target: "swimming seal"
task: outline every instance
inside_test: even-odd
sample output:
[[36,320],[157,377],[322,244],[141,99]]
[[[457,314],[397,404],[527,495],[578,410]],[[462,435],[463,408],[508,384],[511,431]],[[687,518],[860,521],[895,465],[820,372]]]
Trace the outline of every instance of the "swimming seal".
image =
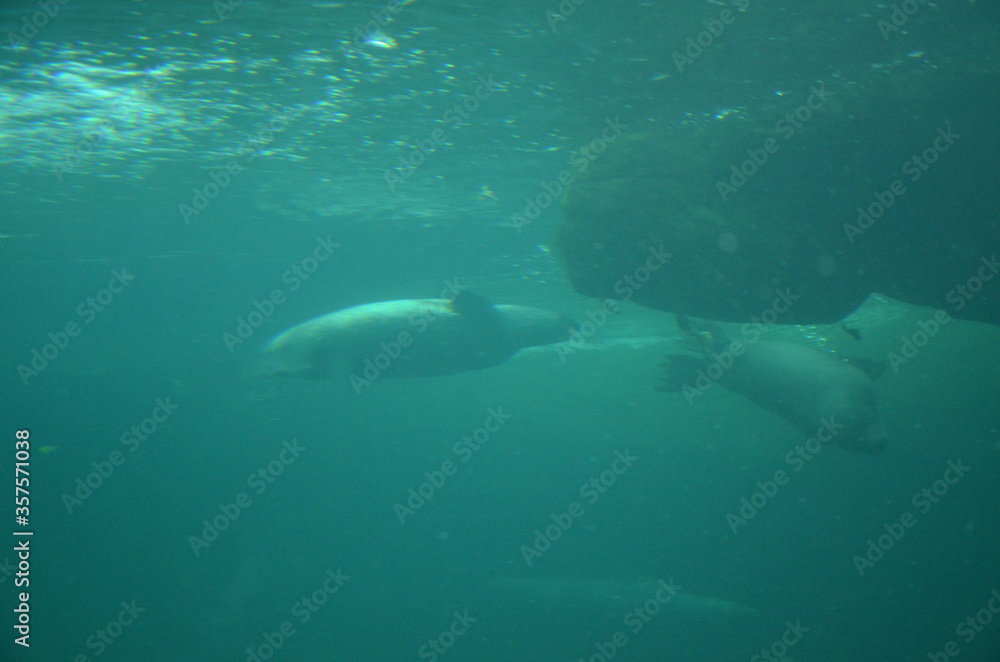
[[571,319],[550,311],[518,305],[493,305],[483,297],[464,290],[452,299],[420,299],[387,301],[365,304],[337,311],[302,323],[278,335],[264,349],[257,366],[263,374],[315,378],[344,376],[371,381],[373,376],[398,377],[427,377],[487,368],[500,364],[522,349],[567,340],[575,325]]
[[807,436],[817,436],[826,428],[830,444],[849,450],[869,454],[877,454],[884,450],[886,433],[880,422],[872,378],[856,365],[836,358],[830,354],[797,343],[775,340],[758,340],[754,342],[731,341],[714,326],[696,322],[684,316],[678,316],[678,326],[687,334],[695,354],[671,354],[666,357],[663,391],[684,390],[686,394],[700,392],[716,383],[781,416]]

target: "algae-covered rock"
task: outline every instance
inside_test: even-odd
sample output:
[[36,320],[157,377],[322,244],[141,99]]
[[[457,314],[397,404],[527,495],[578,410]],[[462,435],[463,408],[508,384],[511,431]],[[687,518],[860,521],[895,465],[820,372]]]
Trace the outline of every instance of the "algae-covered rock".
[[[911,303],[943,307],[955,316],[1000,323],[1000,278],[993,291],[983,286],[975,297],[956,296],[954,289],[976,277],[986,283],[991,257],[998,252],[997,200],[976,191],[989,180],[990,158],[981,141],[990,134],[962,142],[963,131],[983,132],[983,106],[968,103],[982,98],[981,71],[940,81],[929,94],[926,76],[894,81],[896,105],[872,105],[885,96],[884,84],[818,86],[734,117],[712,117],[624,135],[578,174],[563,198],[563,221],[553,242],[565,260],[573,288],[588,296],[631,300],[652,308],[723,321],[744,322],[763,317],[782,323],[831,323],[851,313],[871,293],[883,293]],[[923,162],[928,155],[942,166]]]
[[[574,289],[591,296],[630,299],[649,307],[720,320],[744,321],[761,314],[780,295],[795,302],[781,318],[783,322],[833,321],[851,312],[868,294],[862,283],[840,277],[845,261],[831,253],[845,242],[841,227],[785,210],[771,196],[740,189],[774,180],[781,169],[770,164],[781,152],[780,135],[775,132],[748,135],[724,124],[690,124],[655,133],[624,136],[575,180],[562,201],[565,222],[556,235],[556,245],[566,259]],[[733,161],[740,190],[729,182],[734,154],[750,164]],[[751,177],[738,173],[741,166]]]

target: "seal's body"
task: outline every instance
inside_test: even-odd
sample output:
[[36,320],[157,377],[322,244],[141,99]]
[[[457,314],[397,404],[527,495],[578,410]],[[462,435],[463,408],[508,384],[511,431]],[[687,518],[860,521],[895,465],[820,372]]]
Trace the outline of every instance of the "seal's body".
[[483,297],[463,291],[453,299],[422,299],[389,301],[366,304],[338,311],[304,322],[278,335],[265,348],[259,367],[266,374],[316,378],[359,375],[372,365],[380,375],[388,377],[428,377],[491,367],[503,362],[525,347],[549,344],[567,339],[574,326],[572,320],[546,310],[514,305],[493,305]]
[[777,340],[731,341],[716,330],[679,315],[677,324],[698,344],[698,355],[676,354],[667,356],[666,391],[680,388],[705,389],[697,384],[700,378],[708,384],[718,383],[727,389],[742,395],[757,405],[779,414],[807,436],[828,436],[831,444],[850,450],[871,454],[881,453],[885,444],[885,431],[879,420],[872,378],[861,369],[828,353],[800,344]]

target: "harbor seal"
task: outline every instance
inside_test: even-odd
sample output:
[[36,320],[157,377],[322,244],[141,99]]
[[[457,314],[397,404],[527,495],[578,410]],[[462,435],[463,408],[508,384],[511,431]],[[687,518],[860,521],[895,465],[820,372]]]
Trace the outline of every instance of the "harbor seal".
[[349,376],[356,390],[380,377],[430,377],[486,368],[500,364],[522,349],[567,340],[576,325],[569,318],[550,311],[517,305],[494,305],[479,295],[464,290],[451,299],[420,299],[385,301],[360,305],[330,313],[302,323],[282,333],[269,342],[256,366],[262,374],[315,378]]
[[715,383],[743,396],[755,404],[778,414],[806,435],[848,450],[876,455],[884,450],[887,433],[880,422],[872,378],[883,366],[867,366],[868,373],[856,364],[840,360],[830,354],[801,344],[777,340],[731,341],[715,327],[678,315],[678,326],[688,335],[696,354],[671,354],[666,357],[663,391],[683,390],[689,401]]

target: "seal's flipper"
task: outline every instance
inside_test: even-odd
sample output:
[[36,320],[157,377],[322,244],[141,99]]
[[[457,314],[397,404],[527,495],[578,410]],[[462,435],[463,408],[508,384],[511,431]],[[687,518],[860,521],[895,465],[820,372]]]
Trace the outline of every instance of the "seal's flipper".
[[676,319],[678,328],[685,333],[689,340],[694,342],[698,350],[707,353],[719,353],[729,344],[729,340],[717,325],[704,320],[695,320],[682,314],[677,314]]
[[504,316],[486,297],[467,290],[463,290],[457,293],[449,302],[452,312],[463,316],[474,322],[479,333],[486,339],[492,342],[502,341],[506,337],[505,329]]
[[839,328],[849,335],[856,341],[862,341],[862,336],[860,328],[850,327],[847,324],[842,322]]

